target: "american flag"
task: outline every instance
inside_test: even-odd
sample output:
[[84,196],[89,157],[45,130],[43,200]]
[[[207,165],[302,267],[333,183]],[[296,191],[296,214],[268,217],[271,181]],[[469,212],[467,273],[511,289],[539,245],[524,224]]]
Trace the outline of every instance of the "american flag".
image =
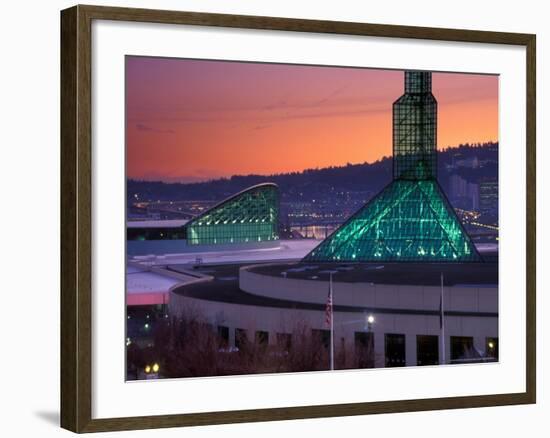
[[327,327],[331,327],[331,322],[333,309],[332,294],[332,288],[330,283],[329,285],[329,290],[327,300],[325,315],[325,323]]

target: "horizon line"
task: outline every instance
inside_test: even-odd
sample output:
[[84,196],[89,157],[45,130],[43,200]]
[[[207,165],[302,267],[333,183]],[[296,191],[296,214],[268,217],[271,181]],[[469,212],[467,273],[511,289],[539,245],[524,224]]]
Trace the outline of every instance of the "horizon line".
[[[129,181],[153,183],[176,184],[198,184],[209,183],[226,180],[230,180],[235,177],[265,177],[265,178],[281,176],[296,173],[303,173],[307,171],[314,170],[319,171],[334,168],[340,168],[349,166],[372,165],[385,160],[392,159],[393,155],[379,157],[378,160],[370,162],[365,161],[353,163],[349,162],[345,164],[320,167],[311,167],[300,170],[266,174],[257,174],[253,173],[245,174],[234,174],[226,176],[218,176],[207,179],[194,181],[190,180],[185,181],[183,176],[178,177],[174,177],[170,180],[164,179],[150,179],[126,176],[126,180]],[[499,144],[498,139],[482,142],[462,143],[458,145],[448,146],[437,150],[437,154],[445,152],[450,149],[457,149],[463,147],[483,147],[489,145]]]

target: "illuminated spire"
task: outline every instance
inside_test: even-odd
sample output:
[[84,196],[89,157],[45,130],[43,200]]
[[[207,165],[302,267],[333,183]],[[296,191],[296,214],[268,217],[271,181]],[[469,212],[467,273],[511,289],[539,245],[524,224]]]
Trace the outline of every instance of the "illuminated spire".
[[302,261],[311,262],[368,262],[379,261],[452,262],[480,262],[481,258],[472,241],[465,231],[437,181],[437,154],[436,149],[437,103],[431,92],[431,73],[406,71],[405,76],[405,93],[393,105],[393,181],[306,256]]

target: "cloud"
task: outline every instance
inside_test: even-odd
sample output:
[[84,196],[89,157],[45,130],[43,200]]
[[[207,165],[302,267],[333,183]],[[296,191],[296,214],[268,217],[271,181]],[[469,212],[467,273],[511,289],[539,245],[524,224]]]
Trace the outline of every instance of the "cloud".
[[349,84],[346,84],[336,89],[332,92],[323,98],[317,101],[315,105],[324,105],[335,97],[341,94],[344,90],[348,88]]
[[265,129],[273,124],[293,120],[334,117],[360,116],[372,113],[378,113],[391,111],[391,106],[386,99],[377,96],[373,98],[345,92],[349,89],[349,84],[344,84],[329,91],[322,97],[315,99],[279,99],[262,106],[248,105],[241,106],[180,108],[164,109],[153,114],[149,111],[145,114],[135,114],[129,117],[129,120],[135,123],[137,128],[144,131],[169,132],[154,129],[144,123],[153,122],[174,124],[221,123],[228,124],[230,128],[234,128],[244,123],[253,125],[251,129],[256,130]]
[[135,126],[137,130],[146,132],[163,133],[173,134],[175,133],[173,130],[169,129],[162,129],[156,128],[146,125],[142,123],[137,123]]
[[266,111],[277,110],[282,108],[286,108],[288,106],[288,102],[285,100],[280,100],[280,101],[270,104],[267,105],[259,109]]
[[[204,111],[200,115],[197,111],[171,115],[161,116],[148,116],[147,119],[167,123],[183,124],[192,123],[228,123],[232,129],[243,123],[256,123],[256,126],[265,127],[275,122],[294,119],[315,118],[346,116],[391,111],[391,105],[383,104],[376,102],[363,102],[358,99],[341,100],[323,104],[318,101],[314,103],[290,104],[285,107],[273,108],[269,114],[262,113],[257,110],[245,112],[241,111]],[[145,131],[152,131],[153,129],[137,121],[142,117],[130,117],[129,121],[135,121],[138,129]],[[169,132],[157,130],[157,132]]]

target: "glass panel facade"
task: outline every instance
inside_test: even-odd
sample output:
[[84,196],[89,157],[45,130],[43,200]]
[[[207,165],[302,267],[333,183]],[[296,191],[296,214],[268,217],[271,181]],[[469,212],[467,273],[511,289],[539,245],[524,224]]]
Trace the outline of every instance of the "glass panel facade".
[[437,103],[431,92],[431,72],[407,72],[405,74],[405,94],[398,99],[393,105],[393,173],[394,179],[424,179],[436,177],[437,169],[436,143],[437,139]]
[[389,261],[458,262],[477,262],[482,260],[436,180],[437,160],[436,146],[437,126],[437,103],[431,92],[431,72],[405,71],[405,94],[393,104],[393,182],[389,185],[304,258],[306,262],[378,262]]
[[313,262],[418,261],[446,262],[481,261],[480,256],[436,181],[431,180],[396,180],[387,187],[305,257],[304,261]]
[[188,245],[209,245],[267,241],[278,240],[279,195],[277,185],[268,183],[252,187],[224,201],[191,221],[186,225]]

